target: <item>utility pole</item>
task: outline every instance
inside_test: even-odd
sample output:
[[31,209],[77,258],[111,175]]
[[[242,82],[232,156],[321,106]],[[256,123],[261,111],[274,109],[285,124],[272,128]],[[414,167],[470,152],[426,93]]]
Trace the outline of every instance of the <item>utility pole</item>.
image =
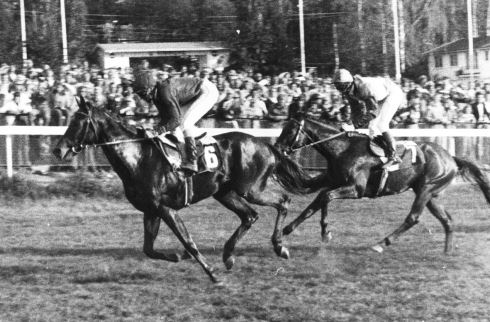
[[399,30],[398,13],[398,9],[397,0],[392,0],[393,26],[394,24],[394,38],[395,60],[395,79],[397,83],[400,83],[401,79],[400,62],[400,49]]
[[297,0],[299,1],[298,5],[299,11],[299,22],[300,42],[300,47],[301,67],[301,72],[304,77],[306,74],[305,52],[304,28],[303,1],[304,0]]
[[66,26],[65,5],[65,0],[60,0],[60,9],[61,21],[62,41],[62,45],[63,63],[68,63],[68,59],[67,38]]
[[472,0],[467,0],[467,13],[468,35],[468,62],[469,66],[468,70],[469,74],[470,88],[474,87],[473,86],[473,69],[474,65],[473,36],[473,27],[472,6]]
[[20,13],[21,33],[21,39],[22,55],[23,65],[27,59],[27,55],[26,34],[25,13],[25,11],[24,0],[19,0],[20,6]]

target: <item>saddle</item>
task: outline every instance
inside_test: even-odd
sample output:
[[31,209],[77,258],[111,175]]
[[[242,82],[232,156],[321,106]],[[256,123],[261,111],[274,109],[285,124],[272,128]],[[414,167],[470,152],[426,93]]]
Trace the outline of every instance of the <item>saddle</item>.
[[[396,153],[401,158],[402,162],[398,164],[395,164],[387,168],[382,170],[379,184],[377,192],[378,197],[382,193],[389,175],[392,172],[399,171],[403,169],[411,168],[415,165],[421,165],[425,163],[425,157],[421,149],[414,141],[404,140],[396,141]],[[369,147],[372,154],[379,157],[382,162],[386,163],[388,159],[386,155],[388,148],[385,141],[380,135],[370,140]]]
[[[197,174],[204,172],[212,172],[221,168],[222,162],[221,154],[216,140],[211,136],[204,134],[195,138],[196,144],[198,162],[198,170]],[[172,167],[174,172],[179,171],[185,149],[185,143],[179,141],[169,132],[167,132],[151,138],[164,157]]]
[[185,151],[185,143],[178,141],[169,131],[159,135],[155,135],[152,131],[144,129],[141,134],[144,137],[150,139],[161,153],[163,157],[169,164],[177,175],[181,184],[183,185],[182,189],[184,194],[183,202],[183,206],[187,206],[191,203],[194,193],[194,177],[201,173],[219,171],[223,163],[221,153],[217,141],[211,136],[209,136],[205,133],[200,136],[195,138],[196,142],[198,170],[197,174],[189,175],[180,169]]
[[[414,164],[421,164],[425,163],[425,158],[423,153],[418,145],[414,141],[406,140],[396,141],[396,154],[401,158],[402,162],[388,169],[389,172],[398,170],[401,168],[411,167]],[[386,163],[388,159],[386,155],[388,148],[384,139],[380,136],[377,136],[370,140],[369,147],[372,154],[379,157],[382,162]]]

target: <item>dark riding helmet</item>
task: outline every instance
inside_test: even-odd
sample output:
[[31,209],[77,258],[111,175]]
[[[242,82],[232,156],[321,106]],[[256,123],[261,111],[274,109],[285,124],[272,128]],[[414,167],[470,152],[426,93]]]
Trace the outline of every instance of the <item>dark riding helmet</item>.
[[333,80],[334,86],[335,84],[336,89],[343,93],[347,92],[348,90],[351,86],[353,82],[353,77],[349,71],[345,69],[340,69],[335,72],[335,74]]

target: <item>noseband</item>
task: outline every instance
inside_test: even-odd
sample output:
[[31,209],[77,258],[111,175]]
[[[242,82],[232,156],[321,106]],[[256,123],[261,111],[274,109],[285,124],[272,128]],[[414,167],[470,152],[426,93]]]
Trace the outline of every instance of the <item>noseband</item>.
[[79,154],[87,145],[85,142],[87,136],[89,131],[90,126],[92,126],[96,140],[97,141],[98,141],[97,132],[97,128],[94,121],[92,117],[92,112],[93,111],[89,110],[87,111],[89,112],[85,113],[78,111],[74,113],[77,114],[84,116],[86,118],[85,127],[84,133],[82,138],[79,143],[71,147],[71,151],[75,154]]

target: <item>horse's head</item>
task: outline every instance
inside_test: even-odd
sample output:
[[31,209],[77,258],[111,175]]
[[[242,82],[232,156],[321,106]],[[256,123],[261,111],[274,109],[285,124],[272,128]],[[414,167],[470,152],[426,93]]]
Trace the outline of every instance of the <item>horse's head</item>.
[[308,143],[311,138],[308,136],[304,130],[305,122],[305,116],[298,116],[289,120],[285,125],[276,142],[274,146],[281,152],[284,154],[288,154],[292,153],[294,149]]
[[97,116],[100,113],[81,97],[77,101],[79,109],[72,118],[65,133],[58,143],[53,151],[53,154],[60,159],[65,160],[63,159],[69,160],[73,156],[81,152],[85,146],[98,143],[100,136],[100,125]]
[[321,142],[336,138],[341,131],[340,125],[335,123],[329,122],[324,123],[316,120],[309,119],[303,115],[299,114],[286,123],[282,131],[275,144],[275,147],[281,152],[285,154],[289,154],[309,144],[317,144]]

